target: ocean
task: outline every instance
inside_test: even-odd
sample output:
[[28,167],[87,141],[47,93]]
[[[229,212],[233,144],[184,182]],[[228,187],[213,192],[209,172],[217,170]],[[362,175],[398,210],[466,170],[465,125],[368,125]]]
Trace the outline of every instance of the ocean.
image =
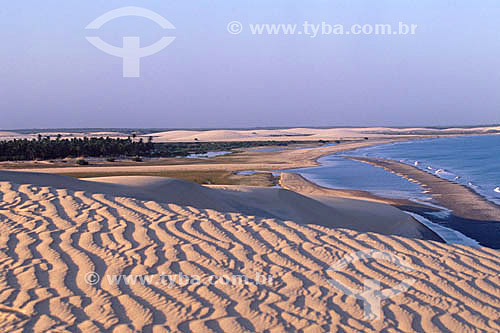
[[[448,180],[462,184],[467,186],[488,200],[500,204],[500,135],[490,135],[488,136],[475,136],[423,139],[377,146],[359,149],[348,152],[326,156],[318,160],[322,166],[288,171],[299,173],[307,179],[325,187],[364,190],[382,196],[392,198],[404,198],[424,203],[430,201],[421,186],[380,168],[361,162],[349,160],[341,156],[356,156],[376,157],[394,160],[414,166]],[[448,211],[444,208],[442,214],[423,214],[432,222],[457,231],[477,241],[481,244],[494,248],[500,248],[500,223],[472,221],[449,216]]]
[[308,168],[287,170],[287,172],[293,172],[298,173],[307,179],[319,185],[330,188],[364,190],[383,197],[407,199],[425,200],[429,199],[424,194],[421,186],[380,168],[375,167],[368,164],[344,158],[339,155],[335,154],[322,157],[318,161],[322,166]]
[[345,155],[377,157],[395,160],[412,165],[442,178],[468,186],[476,192],[491,201],[500,204],[500,135],[457,137],[418,140],[384,145],[360,149],[346,153]]

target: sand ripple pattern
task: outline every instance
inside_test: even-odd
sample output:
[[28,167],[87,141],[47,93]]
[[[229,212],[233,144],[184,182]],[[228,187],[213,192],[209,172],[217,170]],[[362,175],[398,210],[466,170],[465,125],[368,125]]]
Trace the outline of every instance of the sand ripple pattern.
[[[244,332],[374,332],[378,331],[417,332],[500,332],[500,253],[486,248],[477,249],[403,238],[309,225],[303,226],[293,223],[173,205],[35,186],[0,182],[0,332]],[[205,277],[212,275],[246,275],[252,278],[258,273],[272,275],[272,281],[266,284],[216,285],[174,285],[110,284],[104,278],[93,286],[85,282],[87,272],[95,272],[103,276],[110,274],[184,274]],[[382,320],[370,322],[364,319],[362,303],[335,290],[327,281],[335,278],[354,288],[361,288],[366,278],[378,279],[383,287],[394,286],[404,279],[413,278],[418,281],[407,292],[382,302]],[[369,249],[389,251],[411,262],[416,272],[402,271],[388,263],[360,261],[340,272],[327,272],[327,268],[348,253]]]

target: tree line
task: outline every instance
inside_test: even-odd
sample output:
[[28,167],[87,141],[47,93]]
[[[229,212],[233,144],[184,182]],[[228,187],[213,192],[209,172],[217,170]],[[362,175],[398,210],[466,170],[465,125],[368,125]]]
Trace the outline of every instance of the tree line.
[[99,157],[149,155],[154,149],[154,145],[151,140],[145,143],[142,138],[137,141],[131,139],[109,138],[80,138],[62,139],[59,137],[52,139],[48,137],[42,138],[40,135],[38,139],[18,139],[0,142],[0,161],[7,161],[30,160],[44,160],[65,158],[90,157]]
[[166,143],[153,143],[152,137],[148,138],[145,142],[143,138],[136,139],[135,137],[123,138],[86,138],[88,137],[78,138],[62,139],[60,135],[55,138],[43,137],[39,134],[38,139],[17,139],[9,141],[0,141],[0,161],[45,160],[69,158],[98,157],[114,158],[123,157],[167,157],[186,156],[192,153],[205,153],[211,151],[224,151],[238,148],[276,145],[285,146],[295,141],[287,142],[266,141],[262,142],[212,142]]

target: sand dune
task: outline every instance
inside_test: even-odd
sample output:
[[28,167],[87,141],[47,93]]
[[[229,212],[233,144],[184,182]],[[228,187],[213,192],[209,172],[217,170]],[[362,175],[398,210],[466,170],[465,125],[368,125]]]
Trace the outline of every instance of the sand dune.
[[[122,179],[108,180],[116,184],[94,183],[58,179],[32,174],[20,175],[2,172],[0,178],[0,331],[71,332],[328,332],[346,331],[451,332],[500,332],[500,252],[484,248],[476,249],[427,241],[348,230],[220,211],[132,197],[131,192],[124,196],[98,193],[96,187],[135,192],[139,196],[148,194],[148,187],[161,191],[156,179],[137,179],[133,182]],[[408,291],[382,302],[381,320],[372,321],[364,318],[363,303],[338,291],[327,280],[334,279],[352,288],[362,289],[364,279],[377,279],[383,287],[392,287],[404,279],[416,280]],[[349,253],[370,249],[389,251],[411,263],[414,271],[409,272],[387,262],[356,261],[341,271],[333,272],[327,269]],[[198,277],[201,283],[160,283],[160,275]],[[151,276],[150,283],[113,282],[110,276],[131,275],[140,276]],[[209,283],[213,275],[233,277],[247,275],[250,283]],[[90,272],[99,273],[101,280],[87,279]],[[189,184],[182,184],[186,189],[187,197],[192,191]],[[245,193],[248,189],[231,190]],[[207,188],[210,194],[218,192]]]
[[0,131],[0,141],[6,140],[10,140],[22,138],[24,137],[23,135],[15,132]]
[[11,131],[0,131],[0,140],[26,139],[30,140],[37,139],[39,133],[44,137],[50,137],[54,139],[60,135],[64,139],[78,138],[89,137],[100,137],[123,138],[127,138],[130,134],[120,132],[112,131],[88,132],[76,132],[58,131],[54,131],[32,132],[28,134],[22,134]]
[[141,200],[188,206],[198,209],[210,209],[225,213],[239,213],[261,217],[293,221],[300,224],[316,224],[334,228],[348,228],[363,232],[377,232],[383,234],[425,239],[440,240],[434,234],[406,214],[388,205],[362,201],[337,198],[335,204],[326,204],[294,192],[282,189],[241,186],[214,186],[208,187],[182,180],[157,177],[137,176],[89,178],[84,181],[64,176],[26,172],[0,171],[0,180],[8,181],[20,184],[30,184],[36,186],[46,186],[64,190],[81,191],[93,194],[102,194],[112,196],[128,197]]
[[149,134],[146,136],[152,136],[155,142],[170,142],[179,141],[188,142],[196,140],[203,141],[260,141],[267,140],[286,141],[293,140],[300,141],[349,139],[353,139],[367,137],[374,137],[381,138],[386,136],[403,135],[438,135],[461,134],[483,134],[489,132],[500,132],[500,127],[453,128],[442,129],[428,128],[386,128],[382,127],[362,128],[332,128],[320,129],[310,128],[266,129],[244,130],[174,130]]
[[359,132],[348,129],[305,129],[297,128],[295,129],[257,130],[212,130],[190,131],[169,131],[150,134],[156,142],[183,141],[187,142],[196,140],[203,141],[253,141],[274,140],[278,141],[301,140],[318,140],[323,138],[360,137]]
[[[486,127],[459,128],[461,127],[440,129],[432,128],[395,128],[383,127],[349,128],[294,128],[272,129],[214,130],[173,130],[151,133],[141,136],[145,139],[152,137],[157,142],[230,141],[291,141],[289,140],[302,141],[333,140],[344,139],[360,139],[365,137],[376,138],[390,137],[400,135],[410,136],[429,135],[435,136],[440,135],[477,135],[489,133],[500,133],[500,126],[484,126]],[[115,131],[90,131],[86,132],[43,132],[41,135],[55,137],[60,133],[64,138],[81,137],[87,136],[94,137],[100,137],[107,136],[115,138],[127,138],[130,134]],[[31,139],[36,138],[38,133],[22,134],[6,131],[0,131],[0,140],[10,140],[16,138],[26,138]]]
[[0,137],[9,136],[9,137],[12,136],[19,136],[20,134],[15,132],[1,131],[0,132]]

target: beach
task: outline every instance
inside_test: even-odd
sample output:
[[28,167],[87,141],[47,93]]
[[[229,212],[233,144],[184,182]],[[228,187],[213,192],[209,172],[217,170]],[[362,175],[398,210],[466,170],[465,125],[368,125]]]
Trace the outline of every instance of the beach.
[[456,216],[464,218],[485,221],[493,221],[500,222],[500,206],[497,205],[483,198],[469,188],[463,185],[450,182],[435,175],[428,173],[406,164],[390,160],[376,158],[356,157],[350,157],[350,159],[367,163],[383,168],[402,177],[418,183],[425,189],[428,194],[432,196],[436,203],[453,211]]
[[[164,177],[170,174],[250,171],[269,175],[283,170],[317,166],[322,156],[409,139],[380,137],[330,145],[269,151],[245,150],[239,153],[202,160],[166,159],[155,164],[112,166],[95,165],[62,167],[46,164],[14,170],[0,169],[0,330],[8,332],[27,331],[136,332],[319,332],[353,331],[373,332],[388,331],[411,332],[500,331],[500,252],[487,247],[450,244],[406,211],[439,211],[432,207],[406,199],[385,198],[362,190],[331,189],[319,186],[294,173],[280,173],[279,187],[249,186],[244,179],[255,175],[239,175],[242,185],[220,184],[197,184],[186,180]],[[484,221],[496,216],[495,208],[461,185],[441,179],[407,165],[387,160],[363,159],[370,163],[421,183],[445,206],[463,201],[480,208],[468,210],[456,209],[456,214]],[[377,281],[379,287],[395,295],[376,301],[365,295],[368,281]],[[356,298],[348,290],[356,290]]]

